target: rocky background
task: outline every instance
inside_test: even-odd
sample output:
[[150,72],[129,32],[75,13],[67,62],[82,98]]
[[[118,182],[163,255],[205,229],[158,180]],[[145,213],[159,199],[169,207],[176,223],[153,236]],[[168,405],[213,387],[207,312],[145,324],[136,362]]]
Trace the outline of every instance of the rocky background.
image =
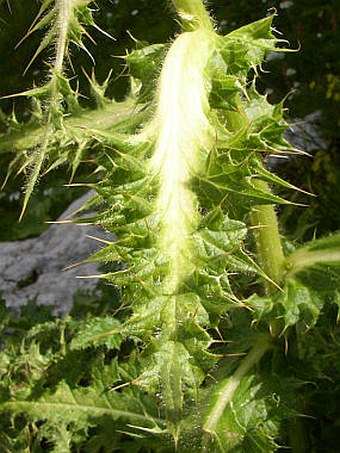
[[[70,311],[75,294],[79,291],[90,291],[95,289],[98,282],[97,278],[83,279],[77,278],[81,275],[86,276],[98,274],[98,265],[94,263],[85,264],[67,269],[68,267],[85,259],[98,249],[100,243],[87,236],[92,236],[107,239],[112,239],[112,235],[97,227],[85,225],[79,225],[72,223],[60,224],[56,223],[48,228],[41,236],[21,241],[1,242],[0,267],[0,290],[7,305],[16,309],[26,304],[30,300],[34,300],[39,305],[47,305],[53,307],[53,313],[57,315],[64,315]],[[89,192],[71,204],[58,220],[72,219],[72,213],[81,207],[93,194]]]

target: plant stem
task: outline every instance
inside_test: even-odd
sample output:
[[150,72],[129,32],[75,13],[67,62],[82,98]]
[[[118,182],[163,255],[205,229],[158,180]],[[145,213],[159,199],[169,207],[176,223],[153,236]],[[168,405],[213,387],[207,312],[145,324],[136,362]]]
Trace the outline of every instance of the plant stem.
[[307,248],[303,248],[291,254],[286,260],[286,268],[287,270],[286,279],[292,278],[294,275],[303,269],[313,266],[317,263],[321,264],[323,263],[340,262],[340,250],[335,249],[324,249],[312,251]]
[[180,17],[182,26],[185,31],[191,31],[199,29],[207,29],[213,31],[213,25],[208,13],[207,12],[202,1],[203,0],[172,0],[174,6],[177,12]]
[[64,59],[67,45],[68,38],[68,34],[70,23],[70,19],[72,15],[74,6],[74,2],[67,0],[60,1],[58,22],[59,30],[57,45],[56,53],[56,57],[54,66],[54,70],[58,73],[62,73]]
[[248,354],[237,369],[235,373],[231,376],[220,390],[218,398],[212,409],[208,418],[202,429],[207,433],[214,433],[219,420],[222,415],[225,408],[230,402],[242,379],[248,372],[262,357],[266,353],[270,347],[270,344],[267,336],[260,336]]
[[[273,205],[258,205],[253,208],[251,215],[252,223],[256,228],[255,233],[256,244],[258,256],[262,266],[263,270],[272,281],[278,285],[281,283],[283,274],[285,257],[283,253],[279,230],[277,218]],[[260,180],[256,180],[256,186],[260,189],[267,192],[270,190],[267,183]],[[270,282],[266,282],[266,290],[269,295],[273,293],[277,288],[277,286]]]
[[75,6],[74,1],[66,0],[60,0],[58,3],[59,10],[58,13],[58,20],[57,18],[59,32],[58,37],[56,44],[56,55],[52,74],[51,83],[51,108],[50,112],[52,113],[53,107],[58,110],[58,83],[57,78],[62,74],[65,56],[67,48],[69,27],[70,27],[70,22],[73,14],[73,10]]

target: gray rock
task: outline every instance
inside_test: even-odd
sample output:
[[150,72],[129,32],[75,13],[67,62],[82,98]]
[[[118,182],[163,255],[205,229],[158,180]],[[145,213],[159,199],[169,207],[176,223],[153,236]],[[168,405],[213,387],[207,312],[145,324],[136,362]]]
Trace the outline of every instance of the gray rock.
[[[37,304],[52,306],[54,314],[64,315],[71,309],[74,295],[78,290],[94,290],[99,279],[77,279],[78,275],[93,275],[98,274],[98,263],[85,264],[65,270],[65,268],[88,257],[101,246],[99,242],[86,237],[90,235],[112,240],[113,236],[98,227],[85,225],[68,224],[54,224],[47,231],[37,238],[20,241],[0,243],[0,290],[7,305],[15,309],[25,304],[31,299],[36,299]],[[90,192],[71,204],[58,220],[67,218],[94,194]]]
[[311,153],[319,149],[326,149],[327,145],[321,136],[320,124],[321,120],[322,112],[319,110],[317,110],[303,118],[296,118],[292,121],[288,121],[290,124],[290,128],[286,131],[285,135],[287,139],[292,145],[298,149],[306,152]]

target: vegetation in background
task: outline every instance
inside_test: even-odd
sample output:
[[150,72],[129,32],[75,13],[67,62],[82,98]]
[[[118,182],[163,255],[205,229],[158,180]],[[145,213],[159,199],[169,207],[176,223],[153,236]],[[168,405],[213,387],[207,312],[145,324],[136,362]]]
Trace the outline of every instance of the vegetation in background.
[[[295,452],[332,451],[339,413],[332,402],[338,393],[339,354],[336,341],[339,294],[340,240],[336,234],[301,244],[295,240],[292,227],[288,238],[281,237],[274,205],[279,205],[289,227],[289,210],[300,209],[287,200],[300,189],[270,171],[272,159],[287,154],[297,159],[299,154],[282,136],[288,126],[283,117],[283,103],[273,104],[258,80],[267,58],[285,44],[272,30],[273,15],[228,33],[218,33],[200,0],[173,0],[173,4],[181,29],[170,44],[147,44],[137,40],[134,48],[123,59],[128,77],[127,96],[106,96],[117,85],[86,70],[90,89],[82,91],[72,79],[69,46],[72,41],[81,49],[91,28],[99,32],[90,0],[47,0],[41,3],[41,14],[30,30],[45,33],[40,46],[51,50],[47,76],[36,87],[21,94],[32,102],[26,121],[24,102],[20,117],[4,116],[5,133],[0,144],[2,152],[15,151],[8,173],[26,173],[25,207],[40,176],[69,164],[71,178],[80,164],[89,165],[93,178],[82,186],[94,188],[98,194],[86,205],[99,213],[91,220],[116,234],[117,242],[101,241],[104,247],[87,261],[103,262],[102,278],[115,288],[114,294],[103,300],[77,305],[67,319],[55,319],[44,310],[28,305],[17,319],[2,305],[1,374],[2,443],[4,451],[159,451],[175,451],[272,452],[289,447]],[[92,100],[82,100],[81,92],[92,96]]]

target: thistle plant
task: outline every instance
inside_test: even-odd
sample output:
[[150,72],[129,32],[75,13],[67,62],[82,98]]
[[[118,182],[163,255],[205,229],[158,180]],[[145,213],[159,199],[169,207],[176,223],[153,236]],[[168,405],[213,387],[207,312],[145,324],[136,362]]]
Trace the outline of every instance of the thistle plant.
[[[116,287],[120,298],[109,314],[51,321],[33,327],[28,333],[17,360],[11,350],[2,353],[1,370],[3,381],[1,406],[17,436],[3,435],[9,447],[22,445],[54,451],[177,451],[268,452],[289,444],[297,452],[296,438],[307,452],[295,419],[303,415],[298,404],[291,404],[303,383],[289,375],[280,367],[292,337],[298,343],[308,329],[313,329],[324,307],[339,303],[340,238],[335,235],[293,249],[281,238],[275,205],[291,203],[278,194],[280,187],[299,190],[267,169],[269,157],[300,153],[284,139],[283,103],[272,105],[256,86],[267,53],[284,50],[272,27],[274,14],[222,36],[215,31],[214,24],[201,0],[173,0],[173,8],[182,30],[172,43],[139,47],[124,57],[131,77],[130,92],[121,103],[105,98],[105,86],[90,80],[98,107],[92,110],[82,107],[67,78],[65,66],[71,41],[82,47],[86,26],[94,26],[89,0],[51,0],[42,2],[41,12],[27,34],[45,25],[49,29],[37,52],[52,43],[56,52],[47,83],[21,94],[32,97],[36,106],[30,123],[2,137],[1,149],[13,149],[17,153],[9,172],[20,162],[19,171],[27,171],[27,187],[23,210],[40,175],[69,160],[73,175],[87,149],[92,149],[97,167],[98,181],[87,185],[97,193],[85,207],[98,213],[85,221],[100,225],[117,236],[112,242],[97,238],[104,247],[86,260],[104,263],[100,277]],[[25,414],[23,427],[19,428],[16,414]],[[293,421],[286,431],[281,427]],[[25,359],[30,365],[24,372]]]

